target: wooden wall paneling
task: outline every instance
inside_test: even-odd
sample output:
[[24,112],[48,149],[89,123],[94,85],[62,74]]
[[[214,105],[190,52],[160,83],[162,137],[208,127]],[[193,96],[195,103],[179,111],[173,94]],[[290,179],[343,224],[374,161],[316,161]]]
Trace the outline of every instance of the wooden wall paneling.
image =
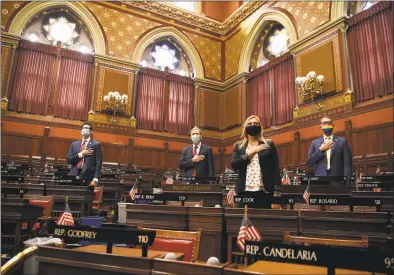
[[13,155],[30,155],[28,156],[36,155],[36,156],[41,154],[40,150],[43,137],[35,136],[30,136],[17,134],[7,133],[2,133],[1,146],[2,154]]
[[164,166],[164,149],[140,147],[136,147],[134,153],[134,159],[133,157],[134,162],[133,165],[135,165],[143,167],[149,167],[154,168],[159,167],[163,168]]
[[353,146],[353,155],[359,155],[376,154],[386,152],[393,152],[393,126],[392,122],[373,126],[361,129],[354,129],[352,134]]
[[74,140],[70,140],[54,138],[49,138],[45,140],[45,143],[42,154],[46,157],[53,157],[57,159],[59,158],[64,159],[66,159],[70,148],[71,144]]
[[179,164],[182,153],[183,152],[177,151],[168,151],[167,154],[167,168],[173,170],[179,170]]
[[125,163],[129,163],[127,162],[128,158],[128,153],[127,146],[113,144],[103,143],[102,146],[103,161],[110,162]]

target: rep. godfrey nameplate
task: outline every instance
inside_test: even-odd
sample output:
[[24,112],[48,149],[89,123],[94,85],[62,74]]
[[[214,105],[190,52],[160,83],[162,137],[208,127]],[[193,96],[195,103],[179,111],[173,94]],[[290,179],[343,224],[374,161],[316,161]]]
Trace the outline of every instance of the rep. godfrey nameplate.
[[152,244],[154,239],[156,235],[156,231],[140,230],[135,229],[131,228],[110,228],[100,227],[78,226],[69,226],[53,225],[55,226],[50,226],[49,231],[54,236],[62,239],[85,240],[112,243],[123,243],[133,245]]
[[316,266],[320,266],[338,268],[376,272],[394,272],[394,260],[393,253],[387,252],[382,252],[373,248],[362,248],[314,245],[308,246],[287,244],[276,242],[253,242],[247,241],[245,247],[245,256],[267,261],[294,263]]

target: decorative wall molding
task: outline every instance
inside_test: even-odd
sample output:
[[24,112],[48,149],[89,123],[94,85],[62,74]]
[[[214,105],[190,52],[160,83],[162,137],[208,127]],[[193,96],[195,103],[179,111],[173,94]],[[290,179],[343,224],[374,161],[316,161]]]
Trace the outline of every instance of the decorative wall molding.
[[173,6],[164,3],[153,1],[122,1],[123,5],[139,8],[151,12],[155,13],[159,15],[168,17],[176,21],[178,21],[212,32],[216,33],[220,35],[225,35],[261,6],[264,4],[264,1],[250,1],[246,3],[242,6],[234,13],[222,23],[216,20],[208,18],[204,16],[194,13],[179,9]]

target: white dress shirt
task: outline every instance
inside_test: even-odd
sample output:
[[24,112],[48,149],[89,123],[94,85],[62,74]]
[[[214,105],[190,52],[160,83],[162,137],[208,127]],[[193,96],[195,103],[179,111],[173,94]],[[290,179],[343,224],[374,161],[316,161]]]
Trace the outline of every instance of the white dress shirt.
[[[197,154],[198,155],[199,154],[201,146],[201,141],[198,145],[197,143],[197,150],[196,148]],[[193,143],[192,147],[193,145],[193,149],[192,149],[194,153],[194,149],[196,145],[196,144]]]

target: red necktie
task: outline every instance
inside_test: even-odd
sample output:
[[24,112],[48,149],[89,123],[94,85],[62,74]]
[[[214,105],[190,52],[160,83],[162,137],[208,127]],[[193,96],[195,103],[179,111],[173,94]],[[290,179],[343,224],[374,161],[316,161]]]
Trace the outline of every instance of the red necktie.
[[[197,145],[195,145],[193,151],[193,156],[197,155]],[[196,167],[194,164],[194,168],[192,176],[196,176]]]
[[[86,147],[86,140],[87,142],[86,138],[81,145],[80,150],[81,153]],[[83,163],[84,157],[82,157],[78,163],[77,167],[79,168],[77,169],[80,169]]]

